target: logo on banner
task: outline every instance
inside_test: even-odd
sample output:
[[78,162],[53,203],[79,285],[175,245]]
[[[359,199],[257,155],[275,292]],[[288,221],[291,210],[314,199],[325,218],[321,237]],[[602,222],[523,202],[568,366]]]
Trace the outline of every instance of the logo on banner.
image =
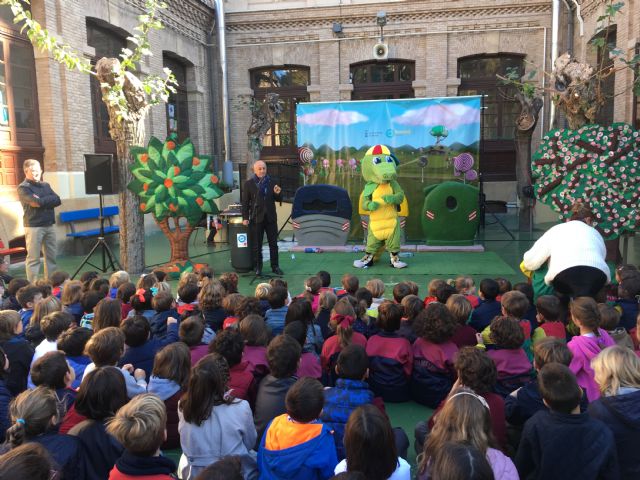
[[240,248],[247,248],[248,246],[248,239],[247,234],[243,233],[239,233],[238,235],[237,233],[237,247]]

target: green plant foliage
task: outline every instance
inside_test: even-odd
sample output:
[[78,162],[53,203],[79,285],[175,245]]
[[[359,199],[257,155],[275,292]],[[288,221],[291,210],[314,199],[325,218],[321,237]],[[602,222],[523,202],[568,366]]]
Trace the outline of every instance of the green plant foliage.
[[610,126],[587,125],[577,130],[562,129],[548,132],[532,159],[532,177],[535,183],[536,197],[560,213],[562,218],[567,219],[571,216],[571,207],[576,200],[582,200],[589,205],[595,216],[594,225],[606,239],[613,239],[625,232],[637,231],[640,226],[640,212],[638,205],[640,198],[640,132],[623,123],[617,123]]
[[140,197],[140,209],[145,213],[152,213],[159,223],[168,217],[185,217],[191,226],[196,225],[202,217],[203,213],[215,213],[219,211],[214,200],[224,194],[218,185],[220,180],[211,171],[211,156],[197,156],[190,138],[178,145],[175,136],[169,136],[164,143],[152,136],[147,147],[131,147],[131,152],[134,162],[128,167],[135,178],[126,187]]

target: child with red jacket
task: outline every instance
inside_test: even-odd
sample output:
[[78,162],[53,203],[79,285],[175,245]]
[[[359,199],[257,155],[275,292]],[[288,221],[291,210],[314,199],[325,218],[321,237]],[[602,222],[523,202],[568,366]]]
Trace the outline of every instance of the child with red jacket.
[[225,358],[229,366],[229,371],[230,377],[228,383],[228,388],[233,397],[249,401],[253,405],[257,388],[249,363],[243,359],[244,340],[239,330],[235,328],[230,328],[219,332],[215,338],[209,345],[209,353],[216,353]]
[[381,331],[368,339],[366,349],[370,362],[370,371],[369,382],[372,390],[386,402],[403,402],[409,400],[410,396],[409,387],[413,365],[413,353],[410,342],[405,338],[401,337],[397,332],[400,327],[402,315],[402,306],[388,301],[380,304],[377,324]]

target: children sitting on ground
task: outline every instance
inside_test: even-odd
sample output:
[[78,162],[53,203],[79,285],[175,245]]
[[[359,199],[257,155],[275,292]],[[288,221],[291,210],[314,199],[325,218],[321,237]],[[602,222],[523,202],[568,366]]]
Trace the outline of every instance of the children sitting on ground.
[[221,283],[217,280],[210,280],[201,288],[198,297],[198,305],[206,324],[212,331],[217,332],[222,329],[223,322],[227,315],[222,305],[226,293]]
[[34,352],[34,348],[22,335],[23,324],[19,313],[14,310],[2,310],[0,313],[0,348],[2,348],[9,362],[10,368],[6,380],[6,385],[12,396],[16,396],[27,388],[27,380]]
[[115,299],[117,295],[118,289],[123,285],[130,281],[130,275],[125,271],[121,270],[115,272],[110,276],[109,281],[109,298]]
[[262,317],[258,315],[248,315],[239,323],[239,330],[242,335],[244,342],[243,354],[242,359],[248,363],[248,367],[256,380],[256,387],[269,371],[266,352],[270,337],[270,333]]
[[199,316],[191,316],[180,322],[179,333],[180,341],[184,343],[189,347],[191,356],[191,362],[193,366],[203,357],[208,354],[208,344],[202,341],[205,328],[204,323]]
[[155,355],[160,349],[169,344],[179,340],[178,327],[178,322],[176,318],[170,316],[166,320],[166,328],[167,334],[163,337],[151,337],[149,321],[143,316],[139,315],[134,315],[123,320],[120,328],[124,334],[126,348],[118,363],[121,367],[127,364],[132,364],[134,369],[140,369],[147,373],[147,381],[152,369]]
[[54,271],[49,278],[51,285],[52,291],[50,293],[60,300],[62,295],[63,290],[65,283],[69,280],[70,276],[69,272],[61,271]]
[[54,391],[41,385],[33,390],[27,390],[18,395],[12,403],[10,408],[11,426],[7,431],[7,443],[2,445],[2,453],[26,443],[36,442],[45,448],[52,460],[51,478],[85,478],[84,464],[91,462],[87,456],[88,452],[83,451],[77,438],[67,435],[59,434],[56,427],[60,420],[60,412],[58,406],[58,399]]
[[193,314],[199,310],[198,300],[198,295],[200,290],[197,284],[189,282],[179,287],[178,291],[179,301],[177,307],[177,311],[181,318],[185,318]]
[[[150,290],[142,288],[138,288],[132,296],[130,301],[132,308],[127,315],[128,318],[134,315],[139,315],[144,316],[147,320],[151,321],[156,312],[153,308],[152,303],[153,296]],[[150,277],[148,276],[144,277],[145,278]]]
[[[86,376],[94,369],[100,367],[116,366],[124,353],[125,339],[125,335],[119,328],[113,327],[108,327],[94,334],[87,343],[85,349],[92,361],[85,369],[84,376]],[[119,370],[125,380],[128,397],[132,399],[135,395],[146,392],[147,383],[145,379],[146,377],[146,371],[139,369],[134,369],[131,364],[126,364]]]
[[267,349],[267,357],[270,373],[264,377],[259,386],[254,412],[254,420],[258,440],[260,440],[270,421],[277,416],[285,412],[285,397],[287,392],[296,381],[295,373],[297,369],[301,354],[300,344],[290,336],[282,334],[271,340]]
[[400,303],[403,309],[403,316],[401,320],[401,325],[397,333],[402,337],[406,338],[412,345],[418,337],[415,332],[414,325],[415,320],[425,307],[421,299],[416,295],[411,294],[404,297]]
[[237,293],[233,293],[227,295],[222,302],[222,308],[226,311],[227,315],[223,321],[222,328],[225,329],[238,323],[239,319],[237,313],[244,298],[244,296]]
[[345,273],[341,279],[341,284],[342,288],[337,289],[335,293],[339,299],[347,295],[355,296],[355,294],[359,287],[359,278],[354,275],[349,273]]
[[257,385],[248,363],[242,359],[244,344],[244,339],[238,329],[227,329],[220,332],[209,345],[209,353],[216,353],[224,357],[227,362],[229,370],[228,390],[231,395],[236,398],[246,400],[253,404],[255,398]]
[[522,318],[528,320],[531,326],[530,331],[533,332],[538,327],[537,316],[537,311],[535,302],[534,297],[534,290],[531,284],[523,282],[521,282],[514,285],[513,289],[525,295],[528,301],[529,306]]
[[432,279],[427,286],[427,291],[428,291],[427,295],[424,299],[424,303],[425,307],[430,303],[438,301],[436,295],[437,288],[447,284],[444,280],[440,279]]
[[45,316],[40,323],[40,328],[44,337],[42,341],[35,349],[32,361],[32,364],[39,358],[48,352],[57,350],[57,340],[60,334],[71,326],[73,319],[72,315],[66,312],[56,311]]
[[304,345],[306,341],[306,335],[307,329],[303,322],[298,321],[294,321],[286,325],[283,333],[296,339],[303,349],[298,369],[295,374],[298,378],[309,377],[319,380],[322,378],[322,370],[319,357],[315,352],[304,351]]
[[588,414],[606,424],[613,434],[616,445],[617,455],[620,468],[621,478],[626,479],[640,478],[640,462],[638,462],[637,447],[640,437],[640,430],[638,426],[640,415],[640,360],[633,352],[626,348],[618,346],[605,348],[592,362],[596,380],[602,393],[601,398],[591,403],[588,409]]
[[456,289],[457,294],[463,295],[471,304],[472,308],[476,308],[480,303],[480,298],[475,294],[476,292],[475,284],[472,277],[468,276],[460,275],[455,280],[454,288]]
[[156,395],[164,402],[167,414],[166,439],[162,445],[162,449],[174,449],[180,447],[178,428],[179,419],[177,411],[180,398],[186,390],[191,368],[191,360],[189,348],[183,342],[177,342],[166,346],[157,353],[154,360],[153,369],[148,384],[147,391]]
[[268,300],[268,295],[272,287],[269,283],[263,282],[257,285],[255,289],[254,296],[260,301],[260,305],[262,310],[262,314],[263,316],[270,307]]
[[521,478],[541,479],[582,479],[619,478],[619,470],[614,439],[610,429],[603,423],[590,417],[587,413],[580,413],[580,403],[582,392],[572,371],[564,365],[556,363],[548,363],[540,370],[538,381],[544,402],[550,410],[541,410],[526,422],[515,460],[516,465]]
[[398,282],[394,287],[392,293],[394,302],[400,304],[405,297],[412,294],[417,295],[416,293],[412,293],[412,288],[409,282]]
[[60,334],[57,341],[57,348],[65,353],[68,362],[75,374],[75,378],[72,384],[72,388],[77,389],[81,383],[86,367],[92,361],[88,356],[84,354],[86,344],[92,335],[91,330],[81,327],[69,328]]
[[81,296],[80,303],[82,307],[83,313],[80,321],[79,326],[93,330],[93,320],[95,315],[94,310],[98,303],[104,298],[97,292],[90,290],[89,291],[83,292]]
[[109,420],[106,431],[122,444],[124,451],[121,457],[116,461],[109,478],[113,480],[121,480],[139,477],[148,477],[152,472],[154,480],[173,479],[176,466],[172,460],[162,455],[160,448],[166,436],[166,428],[167,416],[164,404],[160,398],[152,394],[143,394],[137,396],[119,410],[113,418]]
[[398,454],[394,438],[394,432],[387,417],[372,405],[364,405],[356,408],[351,415],[345,429],[344,442],[347,457],[335,467],[335,473],[345,472],[362,472],[368,480],[409,480],[411,476],[409,463]]
[[611,337],[617,345],[625,347],[634,350],[634,345],[626,329],[620,325],[621,312],[613,306],[601,303],[598,306],[600,317],[599,327],[606,331]]
[[171,317],[178,319],[181,317],[176,309],[175,300],[170,292],[159,292],[152,298],[152,306],[156,313],[153,316],[149,322],[151,334],[154,338],[161,339],[167,336],[167,320]]
[[352,344],[358,345],[365,348],[367,344],[367,340],[362,334],[353,331],[353,324],[355,320],[355,312],[348,298],[341,298],[334,306],[329,324],[331,330],[335,331],[336,334],[330,337],[324,342],[320,358],[323,371],[325,378],[325,384],[331,386],[335,384],[335,368],[337,359],[340,352],[345,348]]
[[424,480],[431,478],[429,468],[431,461],[436,454],[447,442],[472,445],[485,455],[491,466],[495,478],[502,480],[518,480],[518,474],[513,463],[505,454],[500,451],[491,429],[490,407],[486,400],[475,392],[465,387],[461,387],[453,390],[438,413],[437,420],[425,442],[423,451],[418,459],[418,480]]
[[337,301],[337,296],[334,294],[332,289],[323,290],[321,289],[319,300],[319,308],[316,317],[316,323],[320,328],[325,341],[332,333],[329,327],[329,323],[331,312]]
[[268,296],[268,302],[270,307],[265,314],[265,323],[270,329],[273,336],[281,334],[284,329],[286,314],[287,316],[288,307],[287,303],[288,293],[287,288],[276,286],[271,289]]
[[460,348],[467,346],[475,346],[477,342],[475,329],[467,324],[473,309],[470,301],[463,294],[454,294],[449,297],[446,304],[447,308],[454,318],[456,326],[453,336],[450,340]]
[[308,377],[299,379],[287,392],[285,401],[286,413],[276,416],[269,424],[260,443],[258,451],[258,464],[261,479],[272,479],[276,480],[285,478],[298,479],[321,480],[330,478],[337,463],[336,449],[330,428],[318,420],[324,406],[324,394],[322,384],[316,380]]
[[578,327],[580,333],[572,338],[567,345],[573,356],[569,368],[575,374],[579,387],[585,389],[589,403],[600,397],[600,391],[595,380],[591,362],[596,355],[606,347],[616,344],[606,331],[598,327],[600,320],[598,308],[595,300],[589,297],[578,297],[570,302],[570,313],[572,322]]
[[[507,431],[505,419],[504,402],[501,396],[493,392],[497,377],[496,366],[483,350],[473,347],[463,347],[457,355],[454,366],[458,378],[451,390],[452,394],[461,386],[470,389],[484,399],[489,406],[491,430],[499,448],[504,451],[507,444]],[[435,424],[439,419],[438,414],[446,402],[446,398],[436,410],[427,422],[418,422],[415,429],[415,440],[414,444],[417,455],[422,452],[425,438],[429,431],[433,430]]]
[[131,282],[127,282],[119,287],[116,295],[116,299],[120,300],[121,304],[121,308],[122,312],[121,317],[123,319],[127,317],[129,313],[133,308],[131,304],[131,299],[135,293],[136,289],[134,284]]
[[413,369],[411,381],[411,396],[414,401],[435,409],[448,394],[452,387],[456,377],[453,365],[458,348],[451,340],[456,328],[455,320],[445,305],[438,302],[432,302],[419,314],[415,321],[414,328],[418,337],[413,346]]
[[14,310],[17,312],[21,310],[21,306],[17,298],[17,292],[22,288],[29,285],[29,283],[26,279],[20,278],[13,278],[8,284],[6,288],[5,295],[2,302],[2,310]]
[[72,384],[75,378],[75,373],[68,363],[63,352],[57,351],[52,351],[45,354],[32,364],[30,374],[34,387],[41,386],[41,385],[54,390],[60,403],[64,408],[65,413],[69,409],[74,402],[76,397],[76,391],[72,388]]
[[301,321],[306,325],[307,331],[307,338],[302,352],[311,352],[320,353],[323,345],[323,337],[319,326],[315,324],[315,317],[312,310],[311,303],[307,300],[303,298],[294,298],[289,305],[285,319],[285,325],[294,321]]
[[[367,338],[378,332],[378,328],[376,326],[376,321],[378,313],[376,308],[375,317],[369,316],[369,312],[373,303],[373,296],[370,290],[362,287],[356,291],[355,298],[357,304],[354,305],[354,309],[356,314],[356,319],[353,325],[353,330],[363,335]],[[344,297],[350,300],[355,297],[349,296]]]
[[487,351],[488,356],[495,362],[497,371],[497,379],[495,391],[504,398],[513,391],[529,382],[531,378],[531,364],[523,348],[524,334],[519,321],[513,318],[498,315],[491,323],[490,337],[493,344]]
[[471,319],[469,323],[476,331],[481,332],[490,324],[494,317],[501,314],[501,306],[500,302],[496,300],[499,292],[499,286],[497,282],[491,279],[484,278],[480,283],[479,295],[481,300],[479,305],[474,310],[471,315]]
[[618,290],[618,298],[615,305],[621,310],[620,326],[628,330],[635,328],[635,320],[639,312],[639,302],[638,297],[640,294],[640,272],[636,271],[635,273],[628,273],[620,282]]
[[101,367],[90,372],[83,381],[79,389],[74,406],[65,418],[60,431],[68,431],[70,435],[77,437],[81,443],[87,479],[104,479],[109,477],[109,473],[124,451],[122,444],[106,431],[106,424],[127,401],[126,388],[122,374],[115,367]]
[[[543,402],[538,383],[537,377],[533,377],[532,381],[512,392],[505,399],[505,412],[507,420],[512,426],[522,426],[531,417],[537,412],[546,408]],[[534,359],[533,366],[537,373],[542,367],[548,363],[559,363],[569,367],[572,356],[570,351],[563,340],[553,337],[547,337],[538,341],[534,346]]]
[[121,303],[119,300],[106,297],[98,302],[94,309],[94,316],[92,324],[93,330],[95,332],[107,327],[117,327],[120,325],[121,317]]
[[304,285],[304,292],[297,297],[306,298],[311,304],[314,315],[318,313],[317,312],[319,307],[319,298],[321,286],[321,282],[320,278],[316,276],[313,276],[306,279]]
[[321,287],[320,291],[323,292],[325,291],[330,292],[335,294],[334,290],[331,286],[331,276],[329,272],[322,270],[317,272],[316,276],[321,279]]
[[19,312],[23,326],[23,331],[27,331],[26,330],[34,313],[35,306],[43,300],[42,290],[29,284],[17,290],[16,298],[21,308]]
[[377,310],[380,304],[385,300],[384,295],[385,291],[385,287],[384,283],[381,279],[375,278],[367,281],[365,288],[371,292],[372,296],[372,302],[371,306],[367,312],[370,317],[377,318]]
[[179,466],[182,479],[193,479],[207,466],[227,455],[239,455],[242,459],[244,477],[250,479],[257,478],[255,457],[250,452],[256,442],[257,437],[250,407],[248,402],[227,395],[228,364],[222,356],[215,354],[209,354],[201,359],[192,369],[187,390],[178,404],[180,443],[183,452]]
[[566,341],[566,330],[565,326],[561,321],[560,317],[562,313],[562,307],[559,298],[553,295],[541,295],[536,301],[536,306],[537,312],[536,319],[539,326],[534,331],[532,335],[532,341],[534,345],[541,340],[548,337],[557,338]]
[[396,333],[400,326],[402,314],[402,309],[400,305],[388,301],[380,304],[377,324],[381,331],[368,339],[366,347],[367,354],[370,360],[370,368],[369,383],[373,391],[387,402],[403,402],[409,400],[410,396],[409,388],[413,364],[413,354],[410,342]]

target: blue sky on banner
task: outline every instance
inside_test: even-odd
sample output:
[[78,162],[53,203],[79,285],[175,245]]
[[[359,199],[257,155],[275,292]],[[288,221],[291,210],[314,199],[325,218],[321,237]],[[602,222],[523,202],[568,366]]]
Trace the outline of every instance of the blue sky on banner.
[[381,143],[393,148],[404,145],[420,147],[434,144],[436,139],[430,135],[431,128],[437,125],[445,125],[450,135],[440,142],[444,145],[450,145],[457,142],[467,145],[480,140],[480,118],[481,96],[457,97],[362,101],[308,103],[298,103],[297,108],[297,136],[298,146],[309,145],[316,147],[325,144],[335,150],[345,147],[359,148]]

